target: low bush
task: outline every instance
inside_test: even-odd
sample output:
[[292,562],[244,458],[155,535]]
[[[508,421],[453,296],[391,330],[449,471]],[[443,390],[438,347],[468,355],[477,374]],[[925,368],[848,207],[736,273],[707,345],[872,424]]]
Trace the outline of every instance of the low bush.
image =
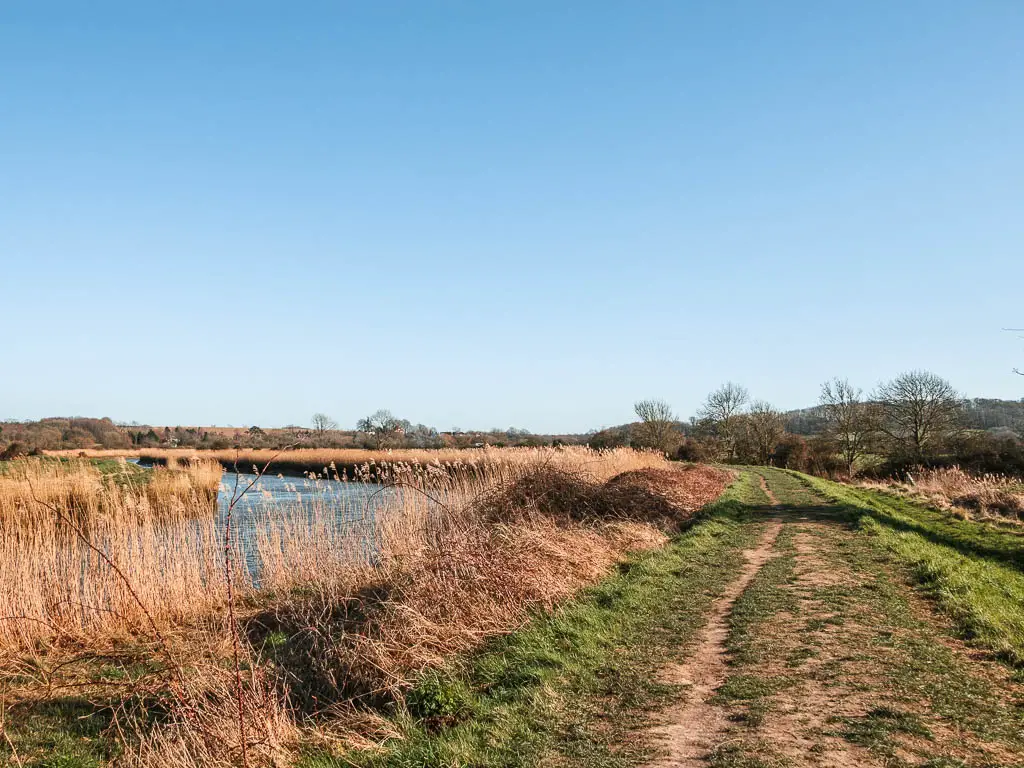
[[24,444],[18,441],[14,441],[7,445],[0,453],[0,461],[8,461],[28,454],[28,447]]

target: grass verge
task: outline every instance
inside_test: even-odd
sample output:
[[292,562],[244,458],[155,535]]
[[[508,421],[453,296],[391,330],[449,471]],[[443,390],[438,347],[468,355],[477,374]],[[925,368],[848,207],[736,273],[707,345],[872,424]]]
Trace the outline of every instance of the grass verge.
[[928,508],[879,492],[851,488],[808,476],[799,476],[802,481],[859,520],[861,528],[874,535],[913,575],[944,612],[951,617],[964,638],[990,651],[1017,667],[1024,666],[1024,574],[1020,565],[1024,560],[1024,540],[1019,536],[982,523],[960,520]]

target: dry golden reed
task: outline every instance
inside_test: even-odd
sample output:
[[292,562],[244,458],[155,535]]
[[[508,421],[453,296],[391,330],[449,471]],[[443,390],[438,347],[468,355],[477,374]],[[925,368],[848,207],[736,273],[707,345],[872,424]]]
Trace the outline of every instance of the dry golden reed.
[[[477,646],[487,637],[514,630],[538,610],[548,610],[606,574],[628,551],[660,546],[671,528],[722,491],[729,475],[707,467],[679,469],[657,454],[626,449],[536,448],[443,452],[394,452],[393,461],[371,460],[387,487],[327,482],[321,476],[294,480],[291,500],[268,499],[258,484],[236,509],[231,571],[241,632],[236,636],[227,622],[223,516],[210,513],[209,501],[172,474],[190,467],[199,486],[217,472],[177,452],[163,457],[167,464],[144,485],[99,480],[81,466],[50,478],[44,497],[0,488],[0,498],[15,498],[0,516],[0,618],[0,668],[26,650],[40,654],[108,648],[160,635],[170,657],[190,659],[189,685],[178,684],[164,726],[154,729],[139,721],[122,759],[130,767],[237,765],[243,730],[252,766],[284,764],[294,755],[300,729],[291,709],[322,717],[344,710],[348,721],[373,719],[372,706],[399,697],[415,673]],[[224,664],[234,637],[240,638],[245,674],[233,681]],[[333,476],[351,452],[316,452],[322,475]],[[88,526],[70,531],[64,515],[82,502],[88,505]],[[260,645],[273,634],[277,638],[274,667],[260,666]],[[247,468],[271,457],[250,451],[240,462]],[[32,483],[34,491],[48,469],[37,468]],[[199,666],[192,658],[222,659]]]
[[912,472],[904,481],[862,481],[859,485],[886,490],[917,499],[937,508],[951,511],[959,516],[1019,522],[1024,521],[1024,483],[1018,478],[989,473],[973,474],[956,467],[923,470]]

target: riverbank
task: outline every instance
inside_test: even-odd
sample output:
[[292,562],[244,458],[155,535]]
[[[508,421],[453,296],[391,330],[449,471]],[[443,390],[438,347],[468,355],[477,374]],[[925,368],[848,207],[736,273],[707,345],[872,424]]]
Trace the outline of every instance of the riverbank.
[[[235,551],[226,553],[215,526],[189,528],[188,536],[165,547],[147,523],[96,529],[109,562],[87,553],[89,593],[79,595],[80,579],[49,580],[24,615],[22,635],[0,650],[0,681],[16,750],[39,750],[40,729],[54,730],[52,716],[68,704],[67,691],[95,704],[95,713],[120,711],[119,731],[88,739],[66,739],[67,764],[103,762],[122,749],[135,765],[237,765],[244,747],[249,766],[288,763],[312,743],[329,742],[348,749],[371,735],[374,718],[403,704],[416,677],[554,608],[613,570],[631,552],[657,548],[723,487],[728,474],[708,467],[673,467],[656,455],[624,450],[602,453],[574,450],[518,452],[462,467],[401,469],[413,484],[388,497],[374,527],[379,546],[372,560],[340,557],[347,541],[330,538],[316,520],[274,531],[257,544],[264,559],[259,586],[244,581]],[[30,641],[37,663],[28,672],[16,663]],[[162,701],[159,714],[141,704],[155,695]],[[17,585],[5,585],[0,592],[17,596]],[[66,734],[77,726],[67,721],[56,729]],[[232,573],[231,593],[223,580]]]

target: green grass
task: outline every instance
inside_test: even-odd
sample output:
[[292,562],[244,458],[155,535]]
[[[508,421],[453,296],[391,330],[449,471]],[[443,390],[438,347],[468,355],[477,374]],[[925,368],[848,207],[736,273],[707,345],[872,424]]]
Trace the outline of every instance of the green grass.
[[801,481],[833,502],[840,505],[904,565],[944,612],[952,618],[962,636],[979,646],[992,651],[1013,665],[1024,666],[1024,572],[1019,568],[1024,556],[1024,538],[982,523],[961,520],[883,493],[851,488],[812,477],[800,476]]
[[[5,713],[7,735],[16,748],[19,759],[25,768],[101,768],[113,754],[113,743],[103,736],[103,731],[111,724],[110,710],[98,711],[95,704],[85,699],[69,697],[58,700],[12,708]],[[16,765],[8,743],[4,739],[0,744],[0,760],[5,760],[4,765]]]
[[404,737],[391,743],[383,753],[350,753],[341,758],[309,753],[301,764],[307,768],[359,765],[395,768],[460,765],[513,767],[536,765],[542,756],[558,755],[560,765],[617,767],[637,764],[650,757],[653,749],[641,736],[651,714],[679,695],[680,688],[658,682],[656,671],[673,658],[680,658],[702,625],[709,605],[742,568],[742,550],[756,541],[761,526],[749,524],[748,508],[766,502],[754,476],[744,472],[721,499],[707,508],[692,528],[661,550],[636,556],[623,568],[550,616],[539,616],[521,631],[496,640],[478,653],[424,676],[409,695],[409,709],[394,718]]

